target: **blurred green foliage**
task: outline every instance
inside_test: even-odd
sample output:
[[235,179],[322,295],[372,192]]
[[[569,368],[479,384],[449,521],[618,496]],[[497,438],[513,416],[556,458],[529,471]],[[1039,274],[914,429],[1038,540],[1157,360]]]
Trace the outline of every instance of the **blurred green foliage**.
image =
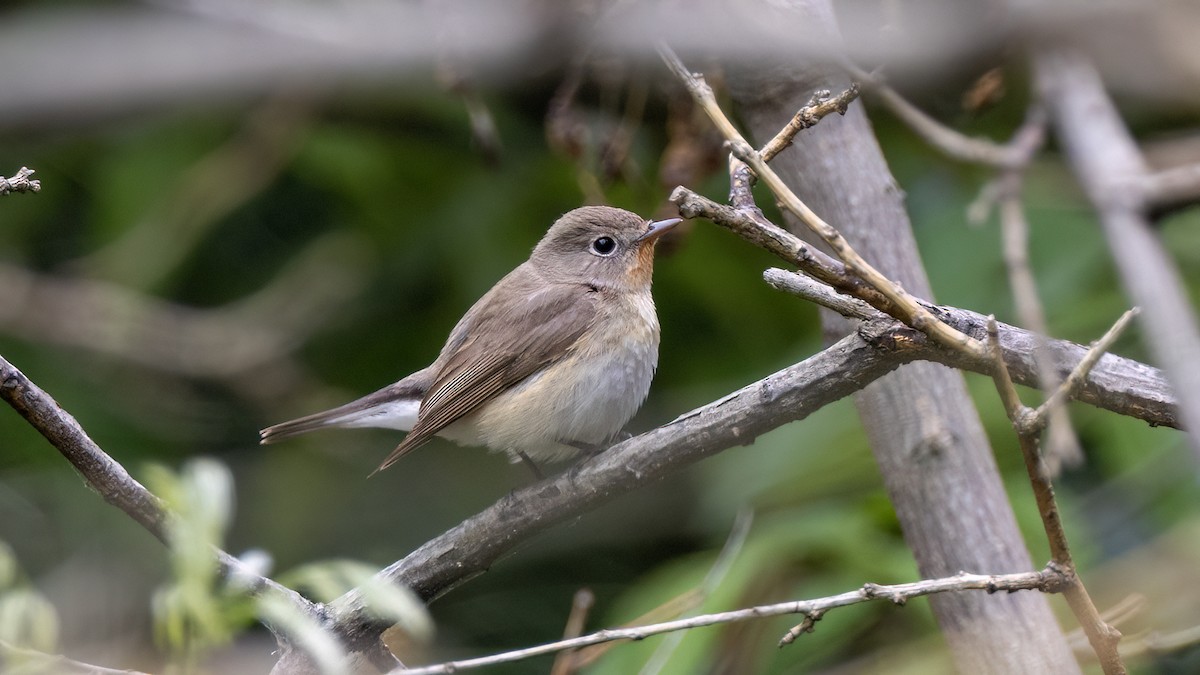
[[[0,170],[35,167],[43,191],[0,199],[0,262],[45,274],[110,282],[170,303],[214,312],[260,291],[312,244],[334,234],[352,243],[321,263],[361,280],[357,293],[314,318],[315,329],[280,352],[278,364],[230,376],[184,376],[41,334],[18,323],[0,324],[0,352],[59,400],[107,451],[165,496],[190,490],[159,468],[211,456],[227,467],[232,480],[199,501],[232,489],[200,531],[180,535],[192,551],[167,551],[82,486],[65,462],[14,414],[0,414],[0,536],[61,616],[62,647],[75,657],[117,667],[160,669],[169,655],[152,645],[149,607],[189,611],[190,620],[165,620],[170,645],[220,612],[201,606],[214,580],[196,552],[228,525],[228,550],[263,549],[284,571],[318,559],[358,559],[385,566],[531,478],[497,456],[436,441],[378,477],[366,477],[398,437],[386,431],[345,431],[261,448],[256,429],[365,394],[429,363],[461,312],[528,253],[555,216],[582,203],[576,164],[548,150],[542,123],[554,81],[485,94],[505,148],[498,166],[489,166],[471,144],[465,113],[455,98],[424,85],[295,102],[300,123],[273,149],[288,157],[266,185],[208,222],[178,204],[185,195],[201,208],[241,174],[205,175],[204,164],[247,143],[248,118],[279,101],[138,115],[75,128],[0,135]],[[598,595],[589,629],[627,622],[701,583],[741,507],[755,509],[755,524],[731,571],[703,602],[703,612],[837,593],[863,584],[911,581],[916,575],[850,401],[844,401],[551,531],[431,607],[438,637],[423,658],[444,660],[522,646],[558,637],[575,590],[586,585]],[[759,275],[776,260],[705,222],[698,222],[658,260],[654,289],[664,330],[659,375],[634,430],[650,428],[821,349],[815,309],[766,287]],[[1060,492],[1071,541],[1103,604],[1140,589],[1128,579],[1104,586],[1104,566],[1196,521],[1200,508],[1194,465],[1178,434],[1082,406],[1072,406],[1089,463],[1062,479]],[[926,601],[906,606],[863,605],[831,613],[789,648],[774,647],[796,617],[691,632],[662,672],[806,673],[844,663],[853,672],[928,672],[946,667]],[[1014,320],[995,222],[971,229],[963,214],[987,175],[945,162],[881,114],[877,130],[907,201],[938,300]],[[1049,159],[1032,167],[1026,197],[1032,228],[1031,252],[1054,335],[1084,342],[1098,337],[1126,306],[1090,211],[1060,164]],[[968,376],[1035,562],[1048,557],[1014,441],[989,381]],[[607,186],[613,203],[651,216],[670,190],[654,179],[664,139],[662,101],[654,100],[630,150],[629,179]],[[1172,217],[1163,230],[1193,289],[1199,288],[1195,211]],[[269,668],[271,644],[263,629],[214,618],[211,642],[233,628],[254,667]],[[612,648],[590,672],[635,673],[662,638]],[[973,132],[1004,137],[1019,114],[1020,101],[962,123]],[[1196,613],[1150,616],[1150,624],[1167,631],[1197,622]],[[145,272],[160,253],[179,257],[158,278]],[[727,189],[719,175],[694,188],[717,198]],[[520,673],[548,667],[544,659],[488,672]],[[1136,358],[1147,357],[1132,334],[1116,350]],[[616,115],[587,91],[583,102],[600,117]],[[148,232],[149,247],[120,246],[135,231]],[[210,670],[233,669],[227,656],[210,654]],[[292,579],[314,593],[319,585],[309,573]],[[252,317],[269,327],[283,306]],[[1167,660],[1145,668],[1186,673]],[[199,596],[183,592],[189,578],[201,584]],[[0,305],[21,291],[0,287]]]

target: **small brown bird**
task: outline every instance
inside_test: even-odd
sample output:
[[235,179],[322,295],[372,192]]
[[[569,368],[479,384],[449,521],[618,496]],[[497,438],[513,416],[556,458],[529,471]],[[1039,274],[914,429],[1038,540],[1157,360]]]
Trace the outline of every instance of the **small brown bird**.
[[651,293],[654,248],[657,238],[681,221],[677,218],[652,223],[626,210],[592,205],[563,214],[536,246],[529,259],[498,282],[459,320],[434,363],[380,390],[342,406],[263,429],[260,434],[263,445],[326,427],[383,427],[410,432],[376,470],[383,470],[436,435],[467,445],[482,445],[508,454],[512,460],[560,460],[611,440],[632,417],[647,395],[657,364],[660,329]]

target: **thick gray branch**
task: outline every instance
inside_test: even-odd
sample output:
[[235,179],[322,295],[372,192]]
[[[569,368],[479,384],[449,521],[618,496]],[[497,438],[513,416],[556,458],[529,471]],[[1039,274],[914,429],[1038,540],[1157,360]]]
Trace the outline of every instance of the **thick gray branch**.
[[[389,580],[410,586],[421,597],[429,601],[488,569],[497,560],[540,531],[591,510],[602,503],[657,480],[681,468],[730,447],[749,444],[760,435],[783,424],[803,418],[822,407],[856,391],[898,366],[901,361],[886,349],[876,348],[854,333],[824,351],[649,432],[628,440],[556,476],[516,491],[380,572]],[[387,625],[366,618],[362,595],[353,591],[331,605],[337,629],[352,649],[370,649]]]
[[[1109,411],[1143,420],[1154,426],[1179,427],[1176,397],[1162,371],[1134,360],[1106,353],[1089,373],[1081,389],[1072,398]],[[832,292],[827,287],[800,274],[779,269],[769,269],[763,274],[766,281],[775,288],[798,295],[851,318],[887,321],[887,317],[861,302]],[[1040,338],[1036,333],[1000,322],[998,335],[1011,378],[1020,385],[1043,389],[1036,354]],[[985,364],[968,358],[957,352],[932,348],[923,334],[911,330],[895,348],[904,352],[907,360],[929,360],[961,369],[991,375]],[[986,338],[988,317],[970,310],[927,304],[928,308],[943,321],[960,331],[977,339]],[[1088,352],[1086,347],[1066,340],[1044,339],[1051,365],[1060,382]],[[898,323],[883,333],[890,337],[902,335]]]

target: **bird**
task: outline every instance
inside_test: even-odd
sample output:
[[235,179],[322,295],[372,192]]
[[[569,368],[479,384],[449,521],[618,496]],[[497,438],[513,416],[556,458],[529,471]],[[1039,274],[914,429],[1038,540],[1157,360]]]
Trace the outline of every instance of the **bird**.
[[374,471],[379,472],[438,435],[461,445],[482,446],[530,465],[539,476],[536,462],[558,461],[597,451],[617,436],[645,401],[657,366],[661,331],[651,290],[656,241],[681,221],[678,217],[653,222],[626,210],[605,206],[586,206],[569,211],[556,220],[526,260],[499,281],[461,317],[432,364],[374,392],[343,405],[260,430],[260,444],[270,444],[320,429],[376,427],[409,432]]

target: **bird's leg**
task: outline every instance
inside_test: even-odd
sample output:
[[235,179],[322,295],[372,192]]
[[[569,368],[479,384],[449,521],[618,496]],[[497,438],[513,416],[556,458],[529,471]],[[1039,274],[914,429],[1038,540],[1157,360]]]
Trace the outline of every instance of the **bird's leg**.
[[607,441],[593,444],[580,441],[566,441],[563,443],[579,450],[590,457],[598,454],[608,449],[617,444],[633,437],[632,434],[626,431],[620,431]]
[[522,463],[530,469],[534,475],[536,480],[544,480],[545,476],[538,465],[526,454],[522,451],[516,449],[515,453]]

